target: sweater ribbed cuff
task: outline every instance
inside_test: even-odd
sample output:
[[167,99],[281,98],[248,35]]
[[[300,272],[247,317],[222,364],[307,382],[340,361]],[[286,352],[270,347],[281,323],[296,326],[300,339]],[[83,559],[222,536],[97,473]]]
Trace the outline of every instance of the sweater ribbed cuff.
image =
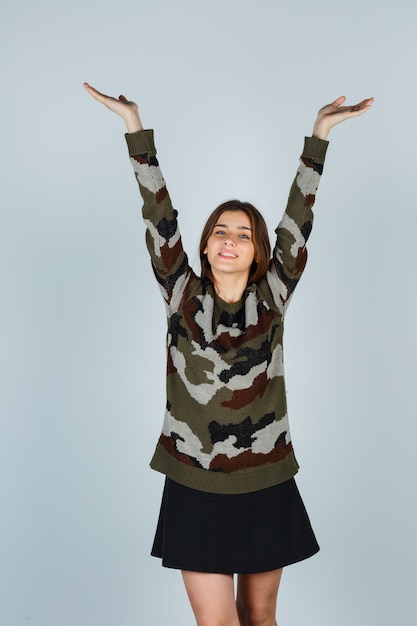
[[140,131],[133,133],[126,133],[125,136],[130,156],[141,154],[147,154],[151,156],[156,155],[156,147],[155,149],[153,130],[149,129],[147,130]]
[[322,140],[315,137],[305,137],[304,149],[302,155],[304,157],[312,159],[323,164],[325,159],[326,153],[329,143],[327,140]]

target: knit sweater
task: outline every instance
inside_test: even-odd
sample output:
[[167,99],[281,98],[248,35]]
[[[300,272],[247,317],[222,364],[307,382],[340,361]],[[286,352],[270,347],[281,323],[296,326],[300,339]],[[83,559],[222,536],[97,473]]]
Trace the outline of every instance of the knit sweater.
[[283,365],[283,320],[290,299],[305,267],[307,257],[306,244],[313,222],[312,208],[322,170],[328,143],[311,137],[306,138],[304,149],[283,217],[276,230],[277,239],[267,273],[258,283],[248,285],[240,301],[231,305],[218,297],[210,281],[201,279],[190,266],[182,246],[177,219],[156,156],[152,129],[126,135],[131,161],[143,200],[143,217],[147,228],[146,240],[154,271],[165,302],[168,326],[167,335],[166,406],[162,432],[151,462],[152,468],[189,487],[207,492],[232,494],[254,491],[275,485],[294,476],[298,467],[291,440],[288,420]]

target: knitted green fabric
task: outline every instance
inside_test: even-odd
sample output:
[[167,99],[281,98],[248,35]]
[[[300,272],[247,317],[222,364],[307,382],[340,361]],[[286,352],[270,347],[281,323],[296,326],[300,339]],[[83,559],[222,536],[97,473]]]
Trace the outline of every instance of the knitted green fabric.
[[291,296],[304,269],[307,257],[305,245],[311,230],[313,218],[312,210],[328,144],[315,138],[306,138],[304,149],[283,217],[276,230],[277,240],[267,274],[259,283],[248,286],[240,302],[229,304],[217,296],[211,283],[198,277],[189,265],[181,243],[177,220],[156,156],[152,130],[126,135],[130,156],[143,200],[143,215],[147,228],[146,239],[155,274],[164,298],[168,322],[167,355],[166,409],[162,432],[151,462],[152,468],[191,488],[214,493],[242,493],[266,488],[291,478],[299,470],[289,432],[283,364],[283,320]]

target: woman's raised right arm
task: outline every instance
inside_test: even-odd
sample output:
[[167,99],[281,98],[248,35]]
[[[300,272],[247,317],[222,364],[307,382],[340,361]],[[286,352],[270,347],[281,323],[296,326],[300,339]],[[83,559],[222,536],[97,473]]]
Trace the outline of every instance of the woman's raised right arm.
[[193,274],[182,246],[177,220],[177,213],[172,206],[165,182],[157,160],[152,130],[144,130],[139,114],[137,104],[121,95],[118,99],[101,93],[87,83],[83,83],[85,88],[93,98],[121,117],[125,123],[127,131],[126,138],[130,158],[144,203],[142,211],[144,220],[147,227],[146,240],[154,271],[163,295],[166,305],[171,312],[175,311],[188,280]]

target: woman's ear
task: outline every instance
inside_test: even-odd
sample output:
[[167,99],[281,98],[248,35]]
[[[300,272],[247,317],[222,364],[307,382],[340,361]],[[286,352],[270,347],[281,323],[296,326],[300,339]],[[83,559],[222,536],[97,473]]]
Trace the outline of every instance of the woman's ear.
[[207,254],[207,245],[203,251],[203,254]]

